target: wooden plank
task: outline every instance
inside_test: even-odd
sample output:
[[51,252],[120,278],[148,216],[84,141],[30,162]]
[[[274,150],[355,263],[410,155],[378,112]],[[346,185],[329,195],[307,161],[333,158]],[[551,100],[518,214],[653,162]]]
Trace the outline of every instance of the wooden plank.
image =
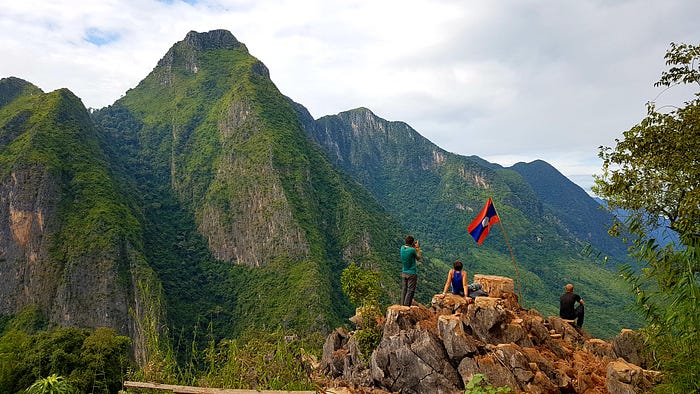
[[188,386],[174,385],[146,382],[124,381],[124,387],[129,388],[142,388],[171,391],[175,394],[315,394],[315,391],[287,391],[265,390],[237,389],[227,389],[211,388]]

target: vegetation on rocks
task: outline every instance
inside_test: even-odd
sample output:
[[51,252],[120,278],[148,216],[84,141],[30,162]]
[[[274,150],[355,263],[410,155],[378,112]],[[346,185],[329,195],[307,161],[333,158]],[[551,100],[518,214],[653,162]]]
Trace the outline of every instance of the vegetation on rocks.
[[29,332],[24,328],[17,327],[5,331],[0,338],[0,392],[15,393],[31,387],[35,390],[51,387],[71,387],[80,392],[117,392],[130,371],[137,368],[130,359],[130,341],[128,337],[116,335],[114,329],[102,328],[93,331],[84,329],[62,328]]

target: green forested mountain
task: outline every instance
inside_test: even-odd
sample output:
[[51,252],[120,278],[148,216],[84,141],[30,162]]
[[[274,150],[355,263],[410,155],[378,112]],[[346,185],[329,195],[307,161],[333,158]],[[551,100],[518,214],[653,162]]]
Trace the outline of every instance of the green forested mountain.
[[88,114],[79,99],[65,89],[45,94],[27,82],[12,77],[0,80],[0,272],[5,279],[0,285],[0,323],[35,305],[41,318],[56,325],[87,327],[109,326],[133,338],[141,363],[160,335],[167,333],[178,353],[203,329],[209,326],[209,339],[232,338],[251,329],[289,329],[301,334],[326,333],[355,312],[339,288],[340,273],[350,262],[381,272],[386,304],[398,302],[400,275],[398,249],[408,232],[420,239],[426,259],[420,264],[418,301],[425,303],[441,289],[452,260],[460,258],[471,273],[517,276],[500,226],[495,228],[481,247],[470,238],[465,228],[492,195],[517,260],[525,306],[553,315],[564,283],[573,282],[588,306],[587,330],[604,338],[637,321],[623,310],[629,297],[615,275],[582,254],[585,241],[616,257],[617,250],[601,242],[604,218],[590,215],[590,201],[553,168],[535,163],[505,168],[479,158],[454,155],[432,144],[405,123],[382,120],[364,108],[314,120],[304,108],[283,95],[275,86],[266,67],[226,30],[191,32],[167,52],[147,77],[113,104]]
[[326,332],[352,314],[352,309],[340,290],[339,274],[350,261],[387,273],[386,292],[393,298],[399,281],[391,275],[392,251],[401,236],[398,223],[387,215],[367,191],[348,177],[341,174],[326,160],[321,150],[305,135],[293,107],[271,82],[267,68],[226,30],[204,33],[190,32],[184,40],[174,45],[148,76],[113,105],[93,113],[95,122],[104,133],[112,160],[121,164],[134,188],[134,196],[143,208],[147,260],[162,280],[171,323],[186,330],[201,319],[214,322],[220,335],[233,335],[251,327],[288,328]]
[[[0,288],[0,315],[4,320],[14,315],[32,313],[34,320],[52,325],[89,328],[110,327],[133,338],[139,356],[144,343],[143,336],[134,317],[140,315],[152,296],[158,298],[159,283],[144,260],[139,210],[124,192],[124,185],[120,184],[109,159],[101,148],[100,137],[80,99],[64,88],[45,94],[29,83],[15,78],[0,79],[0,275],[3,279]],[[156,307],[151,315],[157,321],[161,313]],[[153,289],[146,295],[143,289]]]

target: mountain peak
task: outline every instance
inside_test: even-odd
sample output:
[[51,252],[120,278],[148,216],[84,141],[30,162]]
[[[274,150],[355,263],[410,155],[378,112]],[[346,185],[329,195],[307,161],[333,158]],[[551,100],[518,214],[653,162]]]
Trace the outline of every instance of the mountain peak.
[[[202,54],[214,50],[235,50],[241,48],[247,52],[245,45],[236,39],[230,31],[220,29],[202,33],[194,31],[190,31],[183,40],[175,44],[158,63],[157,66],[164,69],[159,77],[161,84],[167,86],[171,85],[173,81],[172,74],[173,67],[181,67],[188,72],[197,73],[201,65],[200,62]],[[258,72],[264,74],[265,69]]]
[[20,78],[14,77],[0,78],[0,107],[2,107],[26,92],[37,93],[41,93],[40,89],[31,83]]
[[201,33],[194,31],[190,31],[183,41],[193,48],[202,50],[219,49],[233,49],[239,47],[241,44],[230,31],[222,29],[218,29],[207,32]]

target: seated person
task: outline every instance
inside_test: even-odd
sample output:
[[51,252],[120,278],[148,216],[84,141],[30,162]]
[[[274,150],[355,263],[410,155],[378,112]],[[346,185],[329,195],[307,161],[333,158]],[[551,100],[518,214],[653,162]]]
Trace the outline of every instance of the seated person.
[[584,320],[584,301],[579,295],[574,293],[574,286],[568,283],[565,287],[565,293],[560,298],[560,317],[569,320],[576,320],[576,324],[578,327],[582,327]]
[[462,261],[456,260],[453,265],[454,268],[450,270],[444,287],[443,293],[438,296],[443,299],[451,285],[451,293],[457,295],[464,296],[468,303],[472,301],[474,297],[483,296],[488,296],[488,294],[481,289],[481,285],[478,283],[474,283],[470,285],[467,285],[467,272],[463,268]]

